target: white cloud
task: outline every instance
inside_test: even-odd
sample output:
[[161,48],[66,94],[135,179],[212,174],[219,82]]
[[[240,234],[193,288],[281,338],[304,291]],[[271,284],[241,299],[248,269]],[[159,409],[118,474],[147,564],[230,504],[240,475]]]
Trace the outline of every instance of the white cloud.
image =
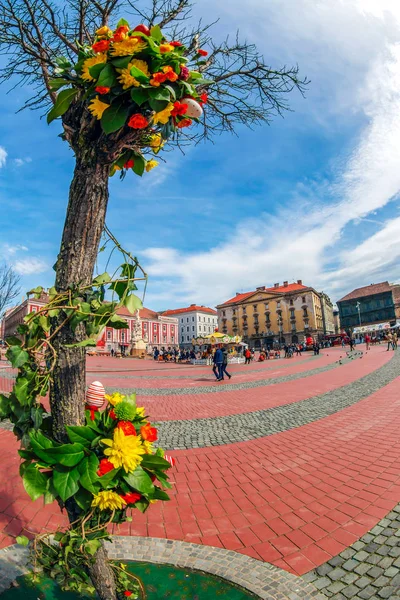
[[43,260],[33,257],[25,259],[21,259],[14,262],[13,266],[16,272],[21,275],[30,275],[42,273],[48,270],[48,266]]
[[[400,255],[400,219],[389,220],[369,239],[358,244],[346,237],[346,252],[338,242],[343,239],[344,231],[370,214],[374,214],[395,199],[400,189],[400,4],[386,0],[300,0],[283,2],[272,0],[266,5],[260,0],[250,0],[248,21],[241,19],[243,30],[249,29],[250,16],[256,33],[265,22],[282,49],[288,39],[299,49],[304,45],[300,62],[305,58],[319,76],[316,81],[336,83],[332,96],[323,101],[329,104],[325,113],[340,111],[362,114],[366,123],[349,157],[342,155],[337,162],[335,179],[330,183],[321,185],[310,182],[308,189],[303,182],[295,189],[290,203],[274,216],[266,214],[244,221],[233,230],[229,239],[206,251],[184,254],[172,248],[148,248],[144,253],[149,276],[162,278],[162,301],[170,306],[184,302],[219,303],[239,291],[282,280],[302,278],[306,283],[332,293],[335,300],[342,292],[364,284],[366,279],[396,279],[400,277],[400,268],[396,260]],[[240,4],[233,0],[229,5],[229,12],[234,15]],[[259,19],[254,22],[254,9],[258,10]],[[316,204],[310,204],[309,196],[316,197]],[[332,263],[336,263],[335,271],[330,270]],[[314,115],[314,120],[319,123],[319,116]]]
[[15,166],[20,167],[33,161],[32,160],[30,157],[26,157],[24,158],[17,158],[13,161],[15,165]]
[[7,152],[4,147],[0,146],[0,167],[1,169],[4,165],[5,167],[7,156]]
[[17,244],[18,245],[11,245],[7,243],[2,245],[2,254],[7,257],[13,256],[18,252],[23,251],[27,251],[28,249],[26,246]]

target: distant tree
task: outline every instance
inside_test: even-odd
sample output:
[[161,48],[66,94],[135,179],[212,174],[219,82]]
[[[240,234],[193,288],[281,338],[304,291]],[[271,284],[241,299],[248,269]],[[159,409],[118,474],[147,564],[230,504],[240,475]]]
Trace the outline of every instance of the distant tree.
[[2,317],[6,309],[15,298],[19,296],[21,290],[20,285],[20,277],[15,272],[12,267],[4,263],[0,265],[0,320]]
[[[67,0],[63,2],[48,0],[0,0],[0,49],[9,59],[0,71],[0,81],[29,87],[33,93],[24,108],[49,108],[48,121],[61,116],[62,137],[70,146],[75,156],[75,168],[69,192],[69,199],[59,255],[57,259],[55,289],[61,292],[91,283],[108,204],[108,178],[118,170],[123,177],[130,169],[140,176],[155,166],[156,161],[143,154],[157,155],[162,147],[198,142],[225,131],[234,132],[240,124],[250,127],[269,123],[273,117],[288,110],[287,96],[294,90],[304,92],[307,81],[299,77],[298,66],[271,68],[253,44],[241,40],[238,34],[221,42],[214,41],[210,34],[212,24],[193,23],[189,0],[157,0],[138,2],[134,0]],[[57,362],[52,377],[50,396],[54,438],[66,441],[65,425],[81,425],[84,420],[85,390],[85,351],[83,347],[70,347],[81,340],[81,328],[65,324],[61,315],[51,330],[58,332],[53,341]],[[103,581],[107,572],[103,549],[90,575],[102,600],[115,598],[115,590]]]

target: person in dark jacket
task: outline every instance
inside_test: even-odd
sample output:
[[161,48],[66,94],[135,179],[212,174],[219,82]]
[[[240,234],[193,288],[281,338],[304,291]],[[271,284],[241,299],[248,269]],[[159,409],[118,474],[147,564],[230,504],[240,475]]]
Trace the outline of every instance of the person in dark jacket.
[[228,352],[226,348],[225,347],[222,351],[223,355],[223,360],[222,375],[222,379],[224,379],[224,374],[226,374],[230,380],[232,376],[228,373],[227,369],[228,361]]
[[223,379],[223,353],[220,347],[218,347],[215,352],[214,357],[214,364],[216,365],[218,372],[218,381],[224,380]]

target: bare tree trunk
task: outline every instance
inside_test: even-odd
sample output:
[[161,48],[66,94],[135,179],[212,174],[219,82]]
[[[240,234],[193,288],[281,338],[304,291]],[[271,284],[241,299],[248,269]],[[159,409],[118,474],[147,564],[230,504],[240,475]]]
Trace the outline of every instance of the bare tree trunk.
[[[66,218],[56,272],[56,290],[65,291],[71,284],[80,285],[87,285],[91,282],[106,214],[108,199],[108,183],[109,169],[108,165],[99,164],[97,157],[89,153],[77,157],[73,180],[71,184]],[[53,435],[60,441],[68,441],[65,430],[65,425],[80,425],[84,423],[85,398],[85,352],[83,348],[66,348],[65,345],[79,341],[79,326],[74,334],[68,325],[63,327],[54,339],[54,347],[57,353],[57,362],[54,371],[50,394],[50,402],[53,421]],[[88,571],[101,600],[115,600],[117,595],[113,572],[108,563],[106,552],[103,545],[97,553],[93,564]],[[76,520],[76,504],[71,497],[66,508],[71,523]],[[63,321],[61,316],[58,325]]]

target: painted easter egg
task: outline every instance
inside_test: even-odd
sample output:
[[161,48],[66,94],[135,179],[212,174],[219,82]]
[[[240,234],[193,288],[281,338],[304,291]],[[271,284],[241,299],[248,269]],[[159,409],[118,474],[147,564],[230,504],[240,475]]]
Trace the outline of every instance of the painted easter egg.
[[171,467],[173,467],[174,466],[176,461],[174,460],[176,459],[169,455],[164,455],[164,459],[170,463]]
[[183,98],[181,101],[182,103],[187,105],[188,106],[187,110],[185,114],[185,117],[189,117],[200,118],[203,113],[203,110],[200,104],[195,100],[191,98]]
[[100,408],[104,404],[105,396],[105,390],[103,384],[95,380],[88,388],[86,394],[86,402],[87,406],[94,408]]

